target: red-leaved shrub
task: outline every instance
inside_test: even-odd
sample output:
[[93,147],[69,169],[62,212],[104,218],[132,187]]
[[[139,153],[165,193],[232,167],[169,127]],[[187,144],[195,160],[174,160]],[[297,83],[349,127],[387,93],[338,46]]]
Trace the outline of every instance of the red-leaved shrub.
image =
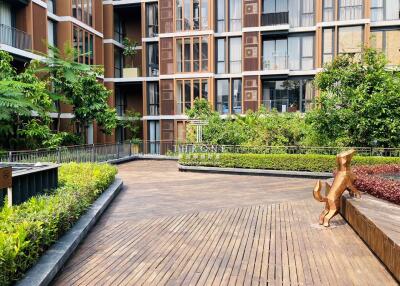
[[356,177],[355,185],[360,191],[365,192],[374,196],[400,205],[400,181],[388,178],[382,176],[394,174],[400,175],[400,165],[375,165],[373,166],[361,166],[353,168],[353,172],[355,173]]

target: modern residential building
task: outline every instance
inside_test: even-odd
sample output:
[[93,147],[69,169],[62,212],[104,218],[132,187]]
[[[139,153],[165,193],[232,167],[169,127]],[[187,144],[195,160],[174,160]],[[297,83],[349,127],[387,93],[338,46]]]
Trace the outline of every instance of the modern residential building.
[[[282,112],[304,112],[311,107],[316,94],[311,83],[314,76],[323,66],[337,55],[345,53],[359,53],[364,45],[376,47],[386,53],[391,64],[400,64],[400,0],[180,0],[58,0],[48,1],[32,0],[6,1],[0,0],[0,49],[8,50],[17,56],[17,61],[37,57],[31,50],[46,52],[46,42],[60,46],[68,40],[81,51],[92,51],[92,56],[79,59],[88,64],[105,64],[104,84],[114,92],[109,104],[115,106],[120,117],[129,110],[135,110],[143,115],[143,139],[152,142],[185,140],[186,111],[197,97],[207,99],[215,110],[223,114],[243,114],[250,109],[255,110],[262,106]],[[126,133],[120,128],[116,129],[115,136],[104,136],[93,128],[94,142],[108,142],[125,139]],[[123,55],[123,41],[126,37],[138,43],[136,55],[128,58]],[[63,106],[63,124],[67,126],[71,107]]]

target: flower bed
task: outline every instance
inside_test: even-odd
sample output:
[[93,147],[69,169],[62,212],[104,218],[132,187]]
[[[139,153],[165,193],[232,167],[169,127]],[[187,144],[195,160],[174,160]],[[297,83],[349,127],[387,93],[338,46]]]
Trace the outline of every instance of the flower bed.
[[385,175],[400,174],[400,164],[391,164],[387,165],[363,166],[355,167],[353,170],[357,177],[355,184],[360,191],[365,192],[374,196],[400,205],[400,181],[388,178],[382,177]]
[[104,164],[80,164],[72,163],[61,166],[59,172],[59,188],[50,194],[31,198],[30,200],[20,205],[11,207],[5,207],[0,210],[0,285],[9,285],[20,279],[23,275],[51,245],[71,227],[109,185],[114,181],[117,171],[115,167]]

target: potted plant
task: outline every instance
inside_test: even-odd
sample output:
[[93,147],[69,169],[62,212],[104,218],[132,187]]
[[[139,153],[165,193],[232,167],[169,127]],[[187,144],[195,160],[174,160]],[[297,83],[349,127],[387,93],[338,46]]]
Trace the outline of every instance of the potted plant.
[[123,41],[124,48],[123,55],[124,55],[126,59],[130,59],[130,64],[127,68],[123,68],[123,77],[125,78],[129,78],[138,77],[140,73],[140,72],[138,67],[134,67],[134,59],[137,53],[137,50],[138,42],[134,40],[130,40],[130,39],[126,37]]
[[128,135],[131,139],[128,139],[131,144],[131,150],[132,154],[136,154],[139,153],[140,147],[140,143],[141,145],[142,141],[139,137],[140,125],[141,119],[141,115],[140,113],[133,110],[127,110],[124,115],[121,119],[119,123],[119,125],[123,128],[128,131]]

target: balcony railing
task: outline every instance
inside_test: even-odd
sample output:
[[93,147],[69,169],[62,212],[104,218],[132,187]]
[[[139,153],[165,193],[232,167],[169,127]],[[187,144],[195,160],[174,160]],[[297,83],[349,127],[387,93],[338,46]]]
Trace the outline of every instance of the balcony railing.
[[266,13],[262,14],[262,24],[263,26],[280,25],[289,24],[289,12],[280,12],[276,13]]
[[3,44],[11,46],[18,49],[25,50],[31,50],[32,48],[32,39],[30,35],[24,32],[12,27],[2,24],[0,24],[0,44]]
[[269,70],[287,70],[289,66],[288,63],[289,58],[288,55],[274,55],[263,59],[263,69],[268,71]]

